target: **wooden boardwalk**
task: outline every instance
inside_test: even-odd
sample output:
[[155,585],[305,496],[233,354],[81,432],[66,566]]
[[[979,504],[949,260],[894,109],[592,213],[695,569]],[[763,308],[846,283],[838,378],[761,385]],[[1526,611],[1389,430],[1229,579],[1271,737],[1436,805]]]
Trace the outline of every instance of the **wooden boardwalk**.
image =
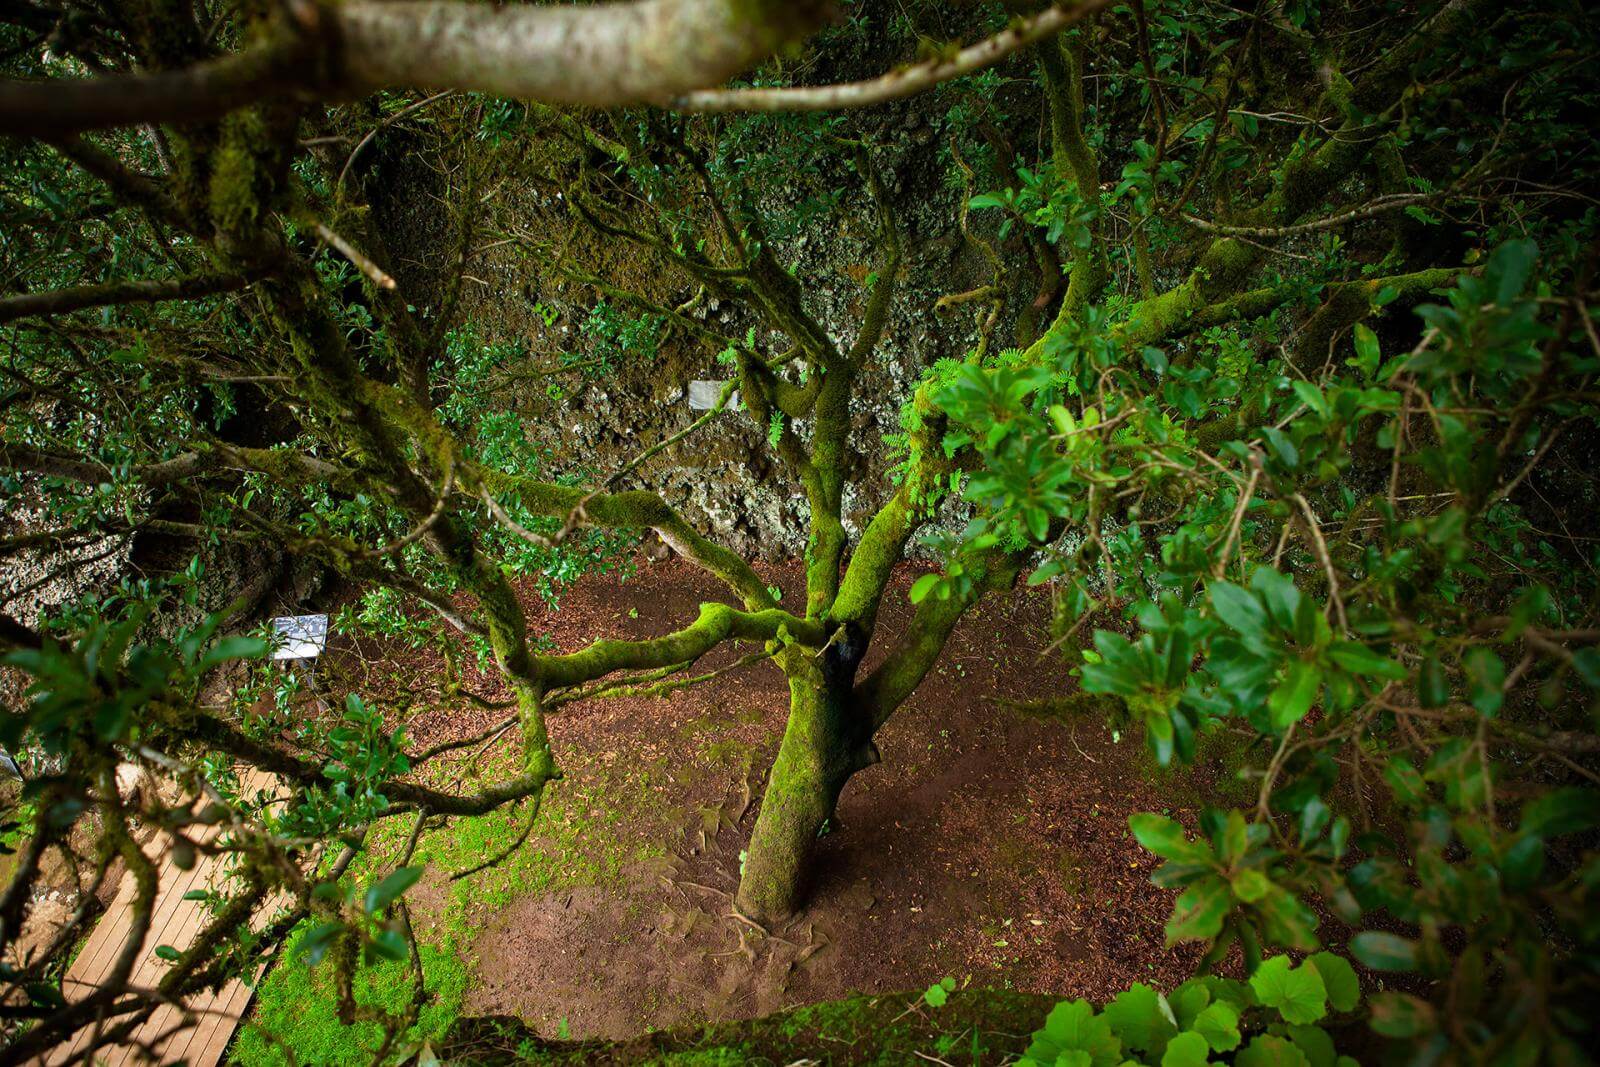
[[[255,990],[236,978],[216,993],[202,993],[188,999],[187,1010],[169,1005],[158,1006],[126,1046],[99,1048],[92,1063],[111,1065],[187,1062],[192,1067],[215,1067],[220,1063]],[[170,964],[155,955],[156,948],[167,944],[181,952],[191,944],[210,916],[203,902],[183,899],[185,894],[221,883],[224,873],[222,859],[201,853],[190,870],[179,869],[162,850],[168,838],[159,834],[146,849],[158,869],[158,891],[149,930],[142,953],[128,981],[136,988],[154,988]],[[124,948],[130,930],[136,888],[134,878],[124,875],[118,893],[68,969],[62,989],[69,1001],[89,995],[106,980]],[[37,1062],[52,1066],[84,1063],[84,1050],[92,1040],[93,1028],[87,1028]],[[241,780],[241,794],[248,796],[273,787],[271,776],[252,771]],[[205,841],[218,832],[213,826],[200,838]]]

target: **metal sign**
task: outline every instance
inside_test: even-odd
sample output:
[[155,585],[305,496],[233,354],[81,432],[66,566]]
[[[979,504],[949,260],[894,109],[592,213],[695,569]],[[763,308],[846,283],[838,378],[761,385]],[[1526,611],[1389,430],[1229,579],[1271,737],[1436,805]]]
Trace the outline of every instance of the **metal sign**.
[[315,659],[325,648],[328,629],[328,616],[324,614],[273,618],[272,623],[275,638],[272,659],[277,660]]
[[[710,380],[691,380],[688,385],[687,396],[691,410],[709,410],[715,407],[727,382]],[[739,408],[739,392],[735,390],[729,399],[726,410],[735,410]]]

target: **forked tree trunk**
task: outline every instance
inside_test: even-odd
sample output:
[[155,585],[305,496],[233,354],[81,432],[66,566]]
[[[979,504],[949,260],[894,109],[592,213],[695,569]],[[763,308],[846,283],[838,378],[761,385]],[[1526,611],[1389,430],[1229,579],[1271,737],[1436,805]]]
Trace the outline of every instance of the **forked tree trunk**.
[[834,663],[827,668],[805,663],[790,666],[791,710],[747,851],[736,902],[742,913],[763,923],[779,922],[794,914],[803,899],[808,862],[825,825],[833,818],[839,794],[850,777],[879,758],[869,733],[851,707],[850,697],[855,665]]

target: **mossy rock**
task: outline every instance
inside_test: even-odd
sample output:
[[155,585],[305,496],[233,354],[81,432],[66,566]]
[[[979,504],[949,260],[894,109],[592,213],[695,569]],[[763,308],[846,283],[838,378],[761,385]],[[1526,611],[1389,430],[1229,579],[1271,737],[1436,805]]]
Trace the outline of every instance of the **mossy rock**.
[[973,1064],[975,1048],[979,1062],[1000,1063],[1021,1053],[1057,998],[999,990],[966,990],[953,993],[941,1008],[928,1007],[919,992],[855,997],[798,1008],[759,1018],[657,1032],[625,1040],[547,1041],[534,1034],[521,1020],[504,1016],[465,1018],[457,1022],[435,1053],[444,1062],[489,1065],[653,1065],[657,1067],[718,1067],[749,1064],[786,1064],[804,1060],[828,1067],[855,1065],[901,1065],[919,1061],[919,1052],[952,1064]]

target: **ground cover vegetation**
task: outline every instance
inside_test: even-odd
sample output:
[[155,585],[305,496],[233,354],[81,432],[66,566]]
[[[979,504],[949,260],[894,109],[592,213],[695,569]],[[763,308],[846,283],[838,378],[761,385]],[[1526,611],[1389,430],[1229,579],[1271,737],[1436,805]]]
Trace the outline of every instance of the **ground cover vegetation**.
[[[0,946],[15,942],[46,856],[75,851],[92,885],[123,869],[137,882],[135,934],[103,989],[65,1000],[61,969],[92,916],[83,908],[50,944],[4,961],[10,1058],[26,1060],[93,1023],[100,1044],[121,1042],[163,1002],[189,996],[287,946],[321,972],[341,1023],[373,1023],[376,1060],[433,1055],[416,1024],[441,997],[406,910],[421,837],[516,806],[522,828],[463,860],[462,874],[512,858],[562,774],[546,720],[575,702],[700,684],[699,660],[732,641],[784,673],[792,704],[741,864],[742,921],[770,927],[804,908],[808,862],[850,780],[880,760],[874,737],[930,673],[957,621],[987,593],[1050,582],[1070,707],[1143,737],[1159,765],[1188,760],[1209,734],[1243,738],[1253,804],[1212,807],[1193,828],[1153,813],[1129,822],[1175,896],[1167,937],[1207,947],[1193,982],[1053,1008],[1021,1055],[1038,1064],[1334,1063],[1365,1028],[1424,1062],[1586,1063],[1597,974],[1595,501],[1596,39],[1577,4],[1543,2],[975,5],[958,20],[968,47],[919,33],[949,16],[932,5],[843,4],[829,29],[818,6],[680,0],[607,7],[519,5],[497,22],[468,4],[214,5],[156,1],[103,6],[20,3],[0,12],[5,354],[0,450],[8,558],[40,561],[37,588],[90,559],[161,550],[168,566],[35,618],[2,617],[7,666],[20,679],[0,739],[27,767],[5,831],[15,856],[0,908]],[[360,595],[348,624],[438,650],[446,666],[437,700],[504,712],[481,736],[420,749],[371,694],[338,692],[320,714],[239,683],[267,651],[250,595],[212,604],[190,554],[267,551],[317,567]],[[986,276],[933,302],[973,342],[965,356],[914,369],[887,484],[860,484],[851,408],[904,290],[901,209],[852,110],[914,93],[935,115],[967,253]],[[805,501],[804,597],[783,601],[746,560],[640,480],[646,463],[723,420],[751,420],[774,458],[765,477]],[[551,455],[508,397],[531,386],[559,405],[563,380],[657,358],[668,335],[699,346],[728,372],[715,406],[610,470]],[[511,583],[534,575],[549,597],[584,570],[616,566],[646,530],[727,588],[671,632],[556,652],[531,631]],[[473,261],[493,247],[594,297],[577,345],[490,342],[460,312]],[[237,869],[206,928],[153,989],[129,988],[157,887],[138,827],[167,835],[176,856],[224,852]],[[401,194],[355,164],[402,131],[452,166],[427,205],[452,239],[434,291],[399,287],[384,226]],[[788,245],[821,219],[871,247],[849,331],[829,330]],[[922,550],[938,564],[912,586],[913,620],[864,671],[896,566]],[[506,730],[520,738],[515,765],[469,789],[428,770]],[[562,207],[562,225],[532,227],[494,194],[507,173]],[[123,799],[116,774],[129,761],[181,782],[188,800]],[[238,791],[241,764],[276,776],[276,804]],[[665,304],[637,281],[645,273],[675,277],[695,295]],[[754,325],[730,332],[696,310],[713,299]],[[880,78],[869,58],[887,43],[907,64]],[[966,994],[940,984],[922,995],[928,1012]],[[782,48],[735,88],[714,86]],[[849,523],[846,489],[873,509]],[[619,247],[648,271],[615,270]]]

